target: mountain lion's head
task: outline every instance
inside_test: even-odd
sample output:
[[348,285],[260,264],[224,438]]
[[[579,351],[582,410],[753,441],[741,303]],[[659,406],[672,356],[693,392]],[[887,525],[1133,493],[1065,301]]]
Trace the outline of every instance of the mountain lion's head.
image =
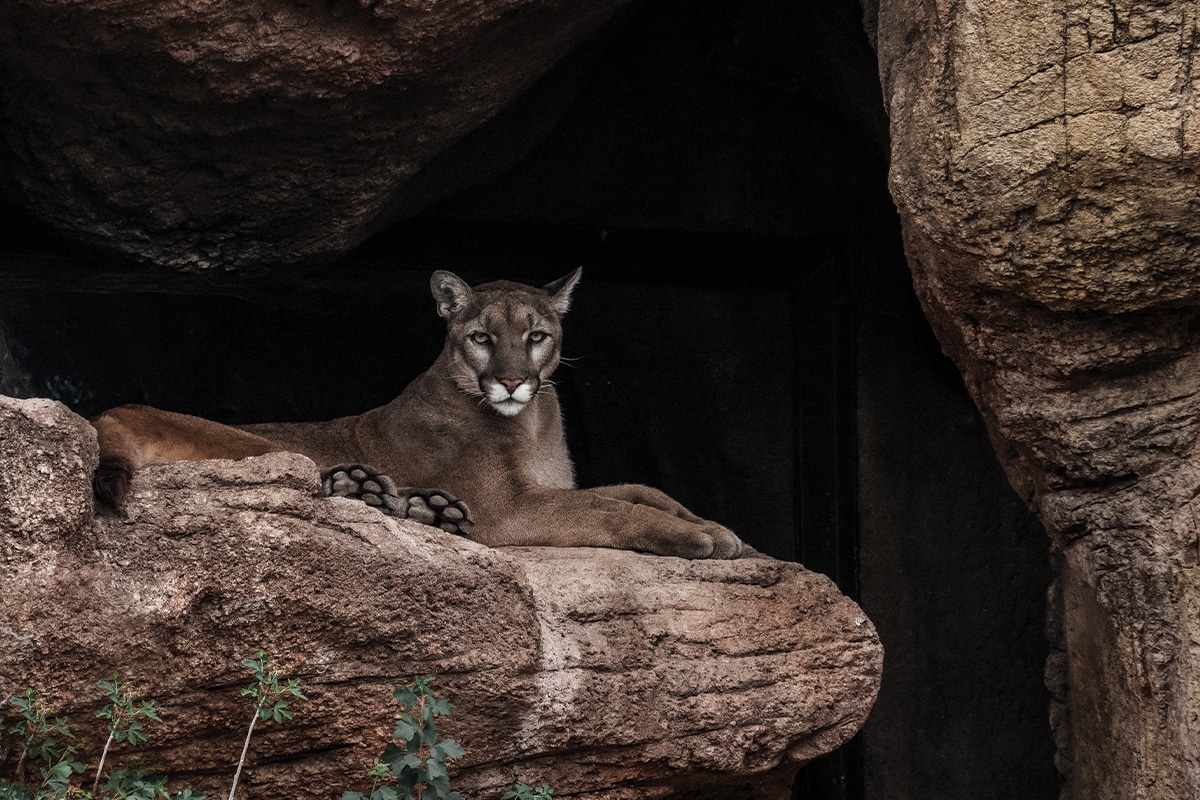
[[430,285],[440,314],[449,324],[447,343],[454,366],[457,385],[468,395],[481,398],[496,411],[505,416],[514,416],[520,413],[545,385],[559,362],[561,347],[561,317],[569,309],[571,292],[581,276],[581,268],[541,289],[506,281],[491,282],[473,288],[449,271],[434,272]]

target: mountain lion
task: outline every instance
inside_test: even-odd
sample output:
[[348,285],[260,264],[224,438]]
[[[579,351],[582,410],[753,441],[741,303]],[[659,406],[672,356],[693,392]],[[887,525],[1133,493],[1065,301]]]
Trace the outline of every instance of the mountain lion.
[[102,506],[122,507],[133,471],[147,464],[217,458],[236,459],[278,451],[294,451],[310,457],[323,472],[324,493],[357,497],[387,513],[435,525],[488,545],[602,546],[693,558],[735,558],[743,553],[744,543],[725,527],[698,517],[660,491],[636,484],[578,490],[564,437],[558,398],[549,377],[560,362],[561,323],[582,270],[577,271],[541,289],[502,280],[471,288],[451,272],[437,271],[430,282],[438,313],[448,323],[448,335],[438,360],[390,403],[365,413],[324,422],[259,424],[234,427],[145,406],[126,405],[108,411],[91,421],[98,433],[101,455],[93,486]]

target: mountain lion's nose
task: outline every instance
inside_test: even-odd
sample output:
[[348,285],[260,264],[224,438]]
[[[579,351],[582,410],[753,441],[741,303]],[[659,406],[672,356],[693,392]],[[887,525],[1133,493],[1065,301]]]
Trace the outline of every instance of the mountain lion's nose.
[[504,379],[502,378],[498,381],[501,383],[512,393],[524,382],[523,379]]

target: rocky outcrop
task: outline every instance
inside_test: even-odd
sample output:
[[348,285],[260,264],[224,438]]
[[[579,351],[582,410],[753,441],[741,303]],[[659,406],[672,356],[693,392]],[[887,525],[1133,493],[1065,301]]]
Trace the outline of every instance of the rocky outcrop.
[[156,698],[166,722],[153,728],[143,761],[170,773],[178,783],[215,793],[227,790],[250,714],[237,690],[251,681],[238,662],[261,646],[289,668],[311,698],[286,726],[263,725],[256,733],[241,791],[256,798],[327,797],[366,784],[363,775],[392,733],[391,690],[415,676],[432,674],[456,711],[442,729],[468,751],[452,772],[454,786],[471,798],[495,798],[515,780],[552,784],[563,797],[785,797],[797,765],[844,743],[864,721],[880,685],[881,649],[872,624],[826,579],[794,565],[760,557],[727,562],[691,561],[596,549],[492,549],[407,521],[398,522],[352,500],[317,497],[318,477],[312,462],[293,454],[277,454],[241,461],[190,462],[148,468],[137,475],[126,517],[94,518],[88,480],[97,456],[90,426],[56,402],[0,398],[0,695],[35,687],[94,741],[95,680],[123,670],[144,696]]
[[1055,711],[1056,738],[1065,748],[1060,760],[1071,798],[1179,798],[1200,794],[1200,526],[1194,505],[1200,493],[1200,316],[1200,215],[1196,214],[1198,150],[1192,71],[1195,31],[1194,6],[1183,2],[1144,4],[1019,4],[999,0],[953,5],[886,0],[878,5],[878,50],[893,139],[891,181],[918,294],[944,348],[963,372],[1011,481],[1037,511],[1063,555],[1061,595],[1067,655],[1048,669],[1057,695],[1069,704],[1069,735],[1063,707]]
[[489,119],[607,20],[627,0],[410,3],[392,0],[278,3],[265,0],[202,3],[75,2],[25,0],[0,6],[0,93],[6,110],[1,123],[0,184],[16,202],[79,243],[134,259],[197,273],[315,262],[340,255],[396,214],[447,192],[484,163],[494,170],[528,143],[529,130],[516,128],[491,149],[475,144],[473,168],[465,157],[425,186],[411,180],[439,154]]

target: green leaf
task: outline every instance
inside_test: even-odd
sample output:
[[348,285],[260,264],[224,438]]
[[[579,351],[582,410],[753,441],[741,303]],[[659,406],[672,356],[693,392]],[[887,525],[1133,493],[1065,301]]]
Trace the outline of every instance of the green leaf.
[[388,766],[393,773],[398,775],[403,765],[401,762],[406,753],[394,743],[389,743],[384,749],[380,757],[381,761]]
[[444,779],[448,781],[449,776],[443,763],[433,759],[429,759],[426,763],[427,773],[431,781],[438,781]]
[[403,718],[397,721],[393,738],[408,741],[416,738],[417,727]]
[[22,785],[9,783],[9,782],[0,778],[0,800],[33,800],[32,796],[27,788]]
[[438,743],[435,747],[442,751],[444,759],[456,760],[464,757],[466,753],[465,749],[453,739],[447,739]]
[[429,778],[429,784],[435,791],[438,797],[445,799],[450,792],[449,777],[443,769],[435,776],[431,774]]
[[407,793],[411,793],[420,779],[419,774],[412,770],[402,770],[397,772],[397,790],[402,794]]
[[421,727],[418,733],[421,744],[431,746],[437,742],[438,734],[436,724],[431,720]]

